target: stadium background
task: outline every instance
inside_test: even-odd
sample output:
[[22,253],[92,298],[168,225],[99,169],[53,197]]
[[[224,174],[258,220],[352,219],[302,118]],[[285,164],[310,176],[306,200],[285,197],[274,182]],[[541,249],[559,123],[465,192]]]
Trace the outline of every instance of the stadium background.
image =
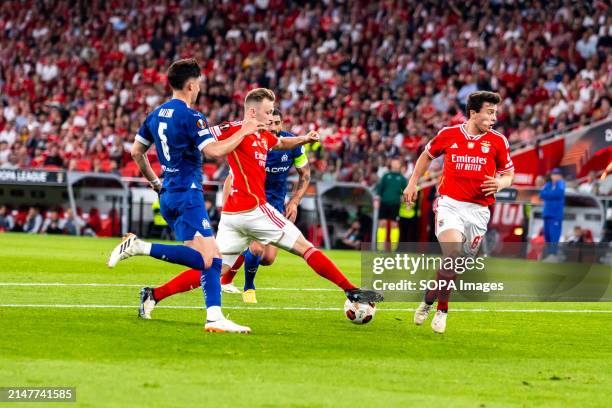
[[[508,241],[524,238],[540,182],[555,165],[563,168],[568,182],[568,202],[592,207],[566,206],[567,216],[611,216],[612,119],[610,114],[612,19],[609,1],[278,1],[0,1],[0,222],[10,213],[18,231],[27,220],[40,220],[40,230],[74,219],[73,208],[89,224],[79,232],[101,236],[118,235],[127,228],[146,233],[155,195],[143,182],[128,152],[145,114],[170,95],[163,75],[172,59],[195,56],[204,67],[202,91],[196,107],[214,123],[241,118],[240,102],[249,89],[264,85],[276,91],[287,129],[302,134],[312,126],[322,134],[322,144],[308,148],[314,183],[300,211],[300,223],[309,238],[323,246],[319,200],[337,237],[360,212],[373,219],[370,190],[388,169],[390,157],[401,156],[404,175],[409,175],[419,153],[440,127],[465,121],[464,101],[471,90],[492,89],[504,96],[496,128],[509,138],[516,167],[517,194],[503,196],[493,209],[490,228]],[[377,406],[610,406],[605,389],[612,389],[611,306],[605,302],[465,302],[452,306],[452,325],[442,337],[411,323],[415,303],[380,303],[373,323],[356,327],[343,316],[343,295],[305,267],[300,258],[282,252],[274,265],[262,268],[257,279],[258,305],[245,305],[239,296],[223,295],[224,310],[254,328],[251,337],[203,335],[202,293],[198,290],[175,296],[157,306],[153,320],[137,319],[138,292],[142,286],[161,284],[184,268],[139,256],[110,271],[105,262],[118,239],[0,233],[0,386],[75,386],[79,405],[87,406]],[[423,183],[418,239],[430,240],[430,210],[441,163],[435,160]],[[217,191],[228,170],[223,162],[208,161],[203,168],[211,213],[217,212]],[[362,277],[359,251],[329,251],[329,255],[353,281]],[[510,271],[540,271],[541,263],[505,257],[494,260]],[[149,159],[160,170],[153,151]]]
[[[0,118],[0,168],[56,170],[118,174],[128,186],[138,186],[139,171],[128,154],[136,132],[145,115],[169,95],[164,73],[172,59],[195,56],[203,66],[203,88],[196,107],[213,123],[241,118],[241,102],[249,89],[259,86],[275,89],[286,129],[300,135],[313,128],[320,132],[322,143],[307,147],[314,181],[358,183],[371,189],[387,170],[391,156],[402,157],[402,172],[408,177],[425,144],[443,127],[465,121],[464,103],[470,91],[495,90],[504,98],[496,128],[508,137],[514,153],[518,185],[533,186],[555,166],[564,166],[570,187],[598,195],[609,194],[609,186],[599,191],[612,158],[610,138],[602,132],[589,136],[593,140],[564,140],[567,132],[610,119],[612,18],[606,2],[537,1],[407,2],[389,1],[305,2],[261,0],[253,2],[158,2],[8,1],[0,4],[0,80],[2,111]],[[74,208],[98,236],[121,233],[116,207],[78,206]],[[204,179],[213,193],[228,171],[222,160],[204,164]],[[28,207],[5,188],[0,204],[8,204],[18,228],[28,217]],[[131,221],[141,216],[139,232],[147,231],[146,223],[151,219],[150,196],[145,203],[132,198]],[[66,202],[51,203],[32,195],[29,204],[40,204],[43,217],[65,217]],[[432,194],[425,190],[419,239],[431,239],[427,218]],[[424,186],[435,186],[441,163],[434,162]],[[149,155],[155,171],[162,173],[154,152]],[[307,233],[313,241],[319,241],[316,227]],[[302,229],[318,222],[315,218],[304,221]],[[336,236],[349,225],[338,225]],[[134,229],[133,221],[122,228]],[[213,208],[218,200],[211,198]]]

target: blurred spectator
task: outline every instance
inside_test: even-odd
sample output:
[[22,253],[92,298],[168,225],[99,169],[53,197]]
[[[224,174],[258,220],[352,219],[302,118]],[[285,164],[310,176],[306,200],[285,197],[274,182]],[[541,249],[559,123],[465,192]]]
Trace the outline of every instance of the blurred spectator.
[[[322,143],[309,147],[319,161],[335,160],[333,170],[340,179],[374,183],[378,166],[352,168],[355,163],[377,155],[385,158],[380,164],[388,168],[390,157],[416,151],[438,128],[463,122],[462,104],[471,90],[490,89],[502,93],[499,127],[516,141],[530,142],[540,134],[610,115],[612,19],[606,2],[533,1],[409,2],[409,7],[399,0],[339,2],[260,1],[255,4],[221,1],[197,2],[186,8],[163,2],[102,2],[94,7],[88,2],[23,2],[14,0],[0,2],[0,103],[0,140],[8,143],[9,154],[0,146],[0,168],[14,168],[47,165],[69,167],[83,160],[96,171],[127,171],[128,150],[145,115],[169,93],[164,74],[172,59],[191,56],[203,63],[202,93],[195,107],[206,114],[212,124],[240,118],[243,94],[255,86],[266,86],[275,90],[289,130],[300,135],[312,128],[321,131]],[[312,167],[321,179],[326,169]],[[60,155],[51,151],[56,144]]]
[[579,226],[575,226],[573,230],[573,234],[566,238],[566,242],[569,244],[592,243],[593,241],[592,237],[588,230],[584,230]]
[[34,207],[30,207],[27,214],[23,228],[23,232],[32,234],[36,234],[40,232],[43,221],[42,217],[38,208]]
[[0,206],[0,232],[10,231],[13,230],[15,224],[14,219],[7,207],[5,205],[1,205],[3,206]]
[[578,187],[578,191],[584,193],[597,195],[598,193],[598,186],[597,179],[595,175],[595,172],[591,171],[586,178]]
[[68,208],[65,212],[64,217],[64,232],[69,235],[80,235],[82,229],[86,224],[84,220],[74,213],[72,209]]
[[41,229],[41,233],[52,234],[64,234],[64,220],[60,219],[59,215],[57,211],[49,211],[46,217]]
[[335,246],[339,249],[350,249],[359,250],[363,239],[363,232],[361,226],[360,220],[356,220],[351,223],[349,228],[344,235],[343,238],[339,239]]

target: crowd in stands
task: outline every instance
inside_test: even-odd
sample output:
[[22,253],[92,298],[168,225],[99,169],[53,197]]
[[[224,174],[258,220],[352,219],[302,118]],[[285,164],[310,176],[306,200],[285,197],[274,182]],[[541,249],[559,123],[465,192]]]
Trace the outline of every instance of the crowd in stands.
[[60,207],[53,208],[43,211],[34,205],[28,208],[18,208],[12,209],[5,205],[0,205],[0,232],[21,232],[31,234],[48,234],[94,236],[112,236],[120,233],[120,220],[117,211],[113,210],[107,214],[101,214],[95,207],[85,214],[79,207],[76,214],[71,208],[64,209]]
[[[321,133],[322,143],[310,147],[310,158],[316,179],[355,181],[374,185],[387,168],[390,157],[403,156],[403,171],[408,173],[427,140],[442,127],[465,121],[463,108],[467,95],[474,90],[496,90],[504,98],[496,127],[512,141],[532,141],[537,135],[610,115],[612,15],[608,1],[537,0],[483,0],[467,2],[434,0],[414,1],[294,1],[274,0],[197,2],[187,1],[79,1],[4,1],[0,3],[0,168],[64,168],[87,171],[118,172],[129,177],[139,175],[128,154],[132,141],[146,114],[170,95],[164,72],[173,59],[195,56],[203,67],[202,92],[196,106],[213,124],[241,118],[241,103],[247,91],[260,85],[274,90],[288,130],[301,134],[314,127]],[[205,168],[208,178],[220,177],[216,162]]]

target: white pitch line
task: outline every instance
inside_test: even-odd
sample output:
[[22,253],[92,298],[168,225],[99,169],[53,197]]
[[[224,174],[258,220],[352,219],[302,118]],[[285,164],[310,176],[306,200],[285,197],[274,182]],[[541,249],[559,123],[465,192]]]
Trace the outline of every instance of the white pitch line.
[[[46,283],[44,282],[0,282],[0,287],[4,286],[8,287],[12,286],[21,287],[51,287],[55,286],[60,287],[138,287],[140,288],[153,285],[149,284],[126,284],[104,283],[73,283],[51,282]],[[338,289],[330,288],[296,288],[274,287],[265,287],[259,288],[258,286],[257,290],[282,291],[338,291]]]
[[[612,310],[599,310],[587,309],[583,310],[573,309],[487,309],[483,308],[465,309],[457,308],[459,309],[452,309],[452,312],[478,312],[521,313],[612,313]],[[90,304],[0,304],[0,308],[74,308],[97,309],[136,309],[139,305],[112,305]],[[325,308],[323,307],[277,307],[271,306],[269,307],[223,306],[224,309],[235,310],[251,310],[274,311],[342,311],[342,308],[332,307]],[[203,310],[204,308],[200,306],[157,306],[156,309],[198,309]],[[406,308],[378,308],[379,311],[412,312],[416,309]]]
[[[153,286],[150,284],[130,284],[108,283],[74,283],[52,282],[0,282],[0,287],[135,287],[140,288],[149,286]],[[258,287],[257,290],[268,291],[295,291],[318,292],[336,292],[340,289],[330,288],[302,288],[280,287]],[[497,297],[522,298],[533,297],[533,295],[513,294],[498,294]],[[564,301],[570,302],[573,300],[579,301],[584,298],[579,297],[563,297]],[[612,298],[601,298],[598,300],[607,302],[612,301]]]

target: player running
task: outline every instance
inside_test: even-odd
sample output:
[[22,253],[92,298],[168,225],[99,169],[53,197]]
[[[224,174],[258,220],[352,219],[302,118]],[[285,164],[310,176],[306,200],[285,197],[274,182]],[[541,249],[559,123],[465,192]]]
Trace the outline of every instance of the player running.
[[[310,180],[310,169],[303,145],[288,151],[276,150],[269,150],[266,161],[265,192],[267,202],[290,221],[295,222],[297,215],[297,210],[302,198],[308,188]],[[264,245],[257,241],[252,241],[249,246],[238,259],[236,263],[227,273],[223,274],[221,279],[222,291],[230,293],[241,293],[232,282],[237,271],[244,261],[245,276],[244,291],[242,295],[244,303],[257,303],[254,281],[259,265],[269,266],[273,264],[279,249],[273,245]],[[269,129],[273,134],[279,137],[295,137],[292,133],[282,130],[282,116],[279,110],[274,109],[272,123]],[[295,167],[299,177],[295,191],[285,209],[285,200],[287,193],[287,178],[292,167]],[[226,179],[224,188],[228,193],[231,189],[232,177],[231,175]]]
[[[224,205],[217,238],[223,258],[223,272],[226,273],[253,239],[265,245],[272,244],[302,257],[315,272],[339,286],[351,301],[365,303],[382,301],[382,295],[374,291],[359,289],[348,280],[330,259],[305,239],[295,225],[267,202],[264,190],[266,171],[266,162],[268,151],[272,149],[289,150],[319,139],[315,131],[300,137],[277,137],[269,131],[258,131],[246,137],[228,158],[232,176],[231,190]],[[260,88],[249,91],[245,100],[245,119],[268,123],[272,121],[273,105],[276,96],[271,90]],[[231,122],[222,125],[212,127],[211,132],[219,140],[226,140],[240,129],[241,122]],[[141,312],[149,317],[155,301],[150,290],[141,299]],[[169,282],[174,288],[174,294],[192,288],[188,279],[181,280],[180,276]]]
[[[299,204],[308,187],[310,179],[310,168],[303,147],[299,146],[288,151],[278,150],[269,151],[266,161],[266,173],[265,192],[267,201],[278,211],[284,214],[290,221],[294,222]],[[237,271],[244,262],[245,270],[245,281],[242,295],[244,303],[257,303],[254,281],[259,265],[269,266],[274,262],[278,251],[277,247],[270,245],[265,245],[253,240],[248,247],[237,260],[230,270],[221,277],[221,283],[222,291],[229,293],[240,293],[240,290],[233,285],[232,281]],[[139,316],[143,318],[150,318],[152,310],[158,302],[172,295],[194,289],[200,286],[200,275],[198,270],[186,270],[171,280],[162,285],[155,288],[146,287],[141,290]],[[273,119],[269,131],[280,137],[295,137],[292,133],[282,130],[282,115],[276,108],[273,113]],[[287,192],[287,178],[292,167],[296,168],[299,178],[295,191],[285,210],[285,199]],[[224,187],[224,203],[231,188],[232,178],[230,174],[226,179]]]
[[[160,195],[160,204],[162,215],[175,232],[177,241],[183,241],[185,245],[171,245],[153,244],[140,240],[133,234],[128,234],[112,252],[107,265],[112,268],[120,261],[135,255],[147,255],[169,262],[180,264],[201,271],[200,277],[206,304],[206,321],[204,329],[210,332],[250,333],[250,328],[225,319],[221,310],[221,297],[220,276],[222,261],[213,233],[203,199],[201,183],[202,152],[210,157],[221,157],[231,152],[249,135],[265,127],[253,118],[246,118],[231,136],[221,141],[213,137],[204,116],[190,107],[195,101],[200,90],[201,70],[195,58],[175,61],[168,70],[168,80],[173,92],[172,99],[161,105],[148,115],[137,135],[131,152],[142,173]],[[165,177],[162,185],[147,160],[146,151],[154,142]]]
[[[497,106],[502,100],[497,93],[479,91],[469,95],[466,107],[469,117],[467,122],[460,125],[444,128],[430,141],[417,161],[414,171],[404,192],[404,200],[409,204],[416,200],[418,181],[428,168],[432,160],[441,155],[445,154],[443,172],[439,187],[440,196],[436,200],[433,207],[436,217],[436,235],[441,246],[443,256],[454,258],[462,255],[475,256],[482,238],[485,234],[490,216],[489,206],[495,202],[495,193],[512,185],[514,174],[514,166],[510,157],[509,144],[504,136],[492,129],[497,113]],[[426,291],[424,299],[414,313],[414,323],[421,326],[427,318],[435,300],[438,300],[437,311],[432,321],[431,326],[435,333],[445,333],[450,291],[447,287],[449,282],[457,277],[455,271],[442,269],[437,272],[437,283],[444,282],[437,290]]]

